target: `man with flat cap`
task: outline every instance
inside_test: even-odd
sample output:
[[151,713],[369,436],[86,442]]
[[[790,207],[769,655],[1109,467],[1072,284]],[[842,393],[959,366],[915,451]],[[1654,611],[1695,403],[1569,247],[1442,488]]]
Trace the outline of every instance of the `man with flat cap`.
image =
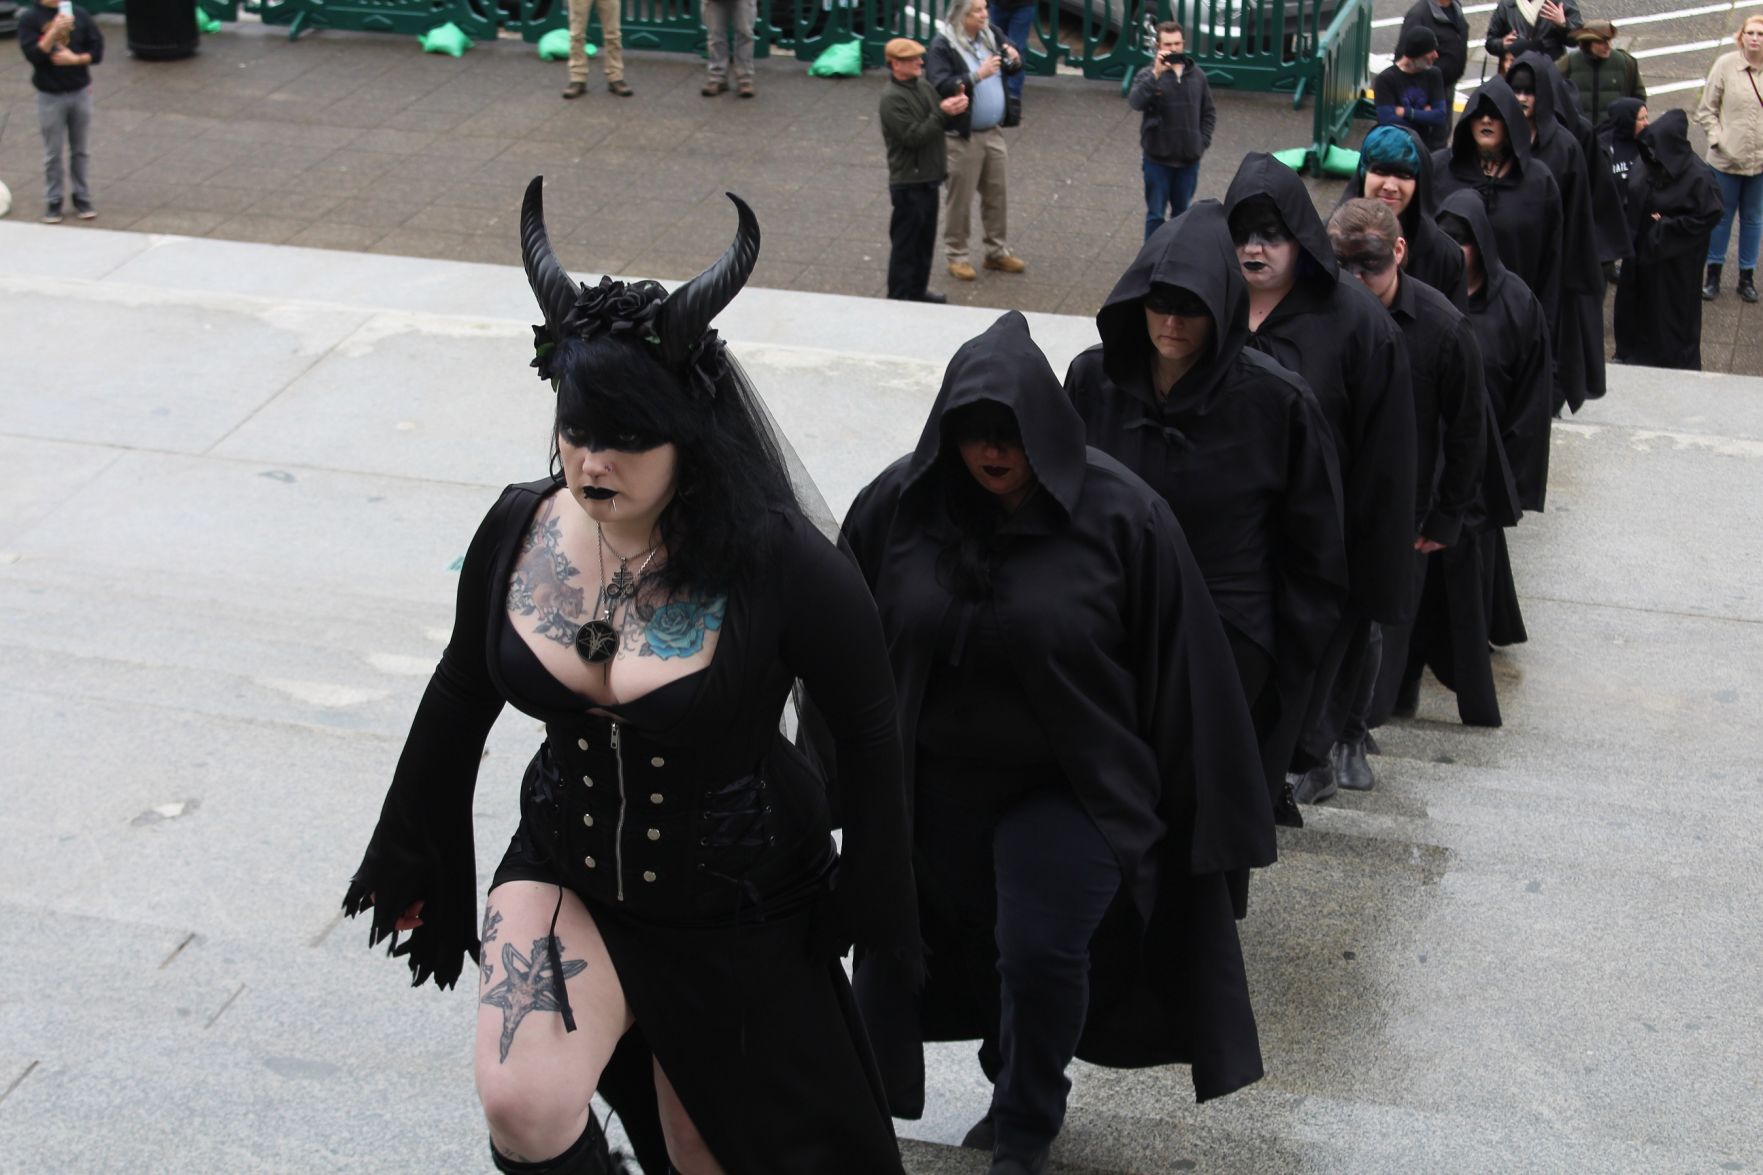
[[887,295],[890,299],[939,303],[946,301],[945,295],[927,290],[935,244],[940,188],[946,176],[945,131],[949,121],[967,109],[969,97],[962,91],[941,99],[923,76],[924,48],[917,41],[902,37],[889,40],[884,50],[890,74],[881,96],[879,117],[887,153],[892,211],[889,230],[891,244],[887,278]]

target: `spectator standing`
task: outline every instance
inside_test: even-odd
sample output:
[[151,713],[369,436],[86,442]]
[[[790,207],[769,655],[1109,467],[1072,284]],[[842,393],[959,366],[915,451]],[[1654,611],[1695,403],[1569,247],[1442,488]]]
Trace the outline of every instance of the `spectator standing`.
[[589,60],[586,50],[586,34],[591,10],[598,15],[602,30],[601,60],[609,92],[620,97],[630,97],[634,93],[623,78],[623,66],[620,0],[568,0],[569,40],[569,81],[562,93],[563,99],[572,100],[585,94],[589,70]]
[[1436,39],[1438,56],[1434,64],[1441,74],[1447,94],[1451,94],[1466,71],[1469,33],[1467,22],[1460,5],[1451,0],[1418,0],[1404,16],[1398,39],[1398,45],[1405,42],[1411,29],[1421,27],[1431,29]]
[[945,247],[950,275],[966,282],[978,277],[969,257],[971,210],[975,194],[979,195],[985,248],[984,268],[1009,273],[1023,273],[1026,264],[1011,253],[1007,243],[1007,144],[1000,128],[1006,110],[1004,76],[1022,70],[1021,55],[990,22],[986,0],[950,0],[940,29],[926,55],[925,76],[940,97],[966,93],[970,106],[951,121],[946,137],[948,182],[945,198]]
[[1724,214],[1710,239],[1702,298],[1707,301],[1716,297],[1735,213],[1740,222],[1738,291],[1747,303],[1759,300],[1753,276],[1763,238],[1763,95],[1759,89],[1759,73],[1763,71],[1763,15],[1748,16],[1735,36],[1739,48],[1720,56],[1711,69],[1694,117],[1705,133],[1708,146],[1707,162],[1714,168],[1724,204]]
[[1404,33],[1397,58],[1393,64],[1379,73],[1374,83],[1374,100],[1379,125],[1405,125],[1419,133],[1430,149],[1444,146],[1451,110],[1450,98],[1440,71],[1430,63],[1438,56],[1438,40],[1430,28],[1419,26]]
[[889,299],[942,303],[945,295],[928,291],[927,286],[934,248],[938,208],[938,191],[946,175],[945,129],[950,119],[966,111],[969,98],[962,92],[940,99],[923,76],[924,48],[911,38],[893,38],[884,49],[891,76],[881,95],[879,118],[887,152],[892,207],[887,285]]
[[19,14],[17,37],[22,52],[33,68],[32,81],[36,90],[39,126],[45,145],[45,210],[42,221],[53,224],[62,221],[64,172],[63,141],[67,147],[67,172],[71,177],[73,206],[79,219],[90,220],[96,217],[88,180],[88,141],[92,112],[90,67],[102,61],[104,40],[89,12],[71,5],[67,13],[58,12],[56,0],[42,0]]
[[[1036,0],[1000,0],[997,6],[1002,20],[1001,28],[1005,38],[1016,50],[1021,59],[1025,64],[1028,48],[1027,43],[1033,28],[1036,11]],[[1005,83],[1008,93],[1014,98],[1020,100],[1026,75],[1024,69],[1006,75]]]
[[1196,188],[1200,159],[1210,146],[1216,122],[1216,111],[1204,71],[1185,52],[1185,32],[1175,20],[1157,24],[1157,46],[1152,64],[1139,70],[1128,97],[1130,108],[1141,112],[1141,147],[1146,201],[1145,240],[1169,218],[1181,215],[1191,204]]
[[1581,108],[1594,124],[1602,123],[1608,115],[1610,104],[1620,98],[1646,99],[1647,95],[1637,60],[1626,51],[1614,48],[1612,43],[1618,29],[1609,20],[1590,21],[1572,35],[1579,49],[1559,59],[1558,68],[1579,92]]
[[757,12],[756,0],[704,0],[701,10],[706,29],[708,76],[700,94],[711,98],[727,91],[732,41],[732,68],[737,96],[741,98],[755,97],[753,66],[754,31]]
[[1565,54],[1568,39],[1573,31],[1583,26],[1584,22],[1575,0],[1543,0],[1540,4],[1530,0],[1499,0],[1490,20],[1484,46],[1489,55],[1498,58],[1516,41],[1534,41],[1536,48],[1555,61]]

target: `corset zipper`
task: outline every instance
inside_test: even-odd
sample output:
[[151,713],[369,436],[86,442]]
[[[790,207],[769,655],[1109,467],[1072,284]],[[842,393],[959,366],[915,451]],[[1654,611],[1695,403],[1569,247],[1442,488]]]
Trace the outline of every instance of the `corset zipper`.
[[614,856],[616,889],[616,901],[624,901],[624,880],[622,866],[622,848],[627,802],[624,767],[622,756],[619,724],[613,721],[610,726],[610,743],[615,755],[619,793],[619,810],[615,828]]

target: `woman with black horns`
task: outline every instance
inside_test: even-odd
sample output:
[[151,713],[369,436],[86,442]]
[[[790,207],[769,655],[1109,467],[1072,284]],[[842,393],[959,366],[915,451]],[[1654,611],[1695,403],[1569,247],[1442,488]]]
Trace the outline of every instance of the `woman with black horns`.
[[980,1063],[995,1085],[990,1109],[965,1143],[992,1150],[991,1175],[1040,1173],[1063,1122],[1071,1058],[1125,1067],[1187,1060],[1201,1101],[1255,1082],[1263,1071],[1236,928],[1246,870],[1273,861],[1274,831],[1249,718],[1211,598],[1167,504],[1119,462],[1083,444],[1083,427],[1019,313],[1011,312],[956,352],[915,451],[895,462],[856,498],[844,527],[878,602],[891,653],[915,805],[914,838],[929,967],[922,997],[893,963],[858,952],[855,987],[896,1115],[917,1118],[924,1109],[923,1039],[981,1039]]
[[1285,775],[1299,732],[1297,722],[1279,720],[1303,708],[1329,638],[1340,621],[1348,583],[1339,473],[1328,423],[1303,380],[1248,345],[1248,297],[1221,204],[1206,200],[1154,234],[1116,284],[1096,319],[1101,342],[1074,358],[1064,384],[1086,426],[1089,443],[1117,458],[1163,496],[1175,513],[1218,609],[1252,713],[1276,820],[1301,826],[1302,819],[1285,786]]
[[[838,957],[851,937],[913,984],[922,966],[907,840],[892,681],[875,608],[857,571],[804,514],[768,416],[709,322],[743,285],[758,255],[758,225],[740,200],[737,239],[714,268],[670,294],[654,281],[577,286],[554,258],[543,227],[540,180],[532,181],[522,213],[523,258],[545,321],[535,328],[538,372],[557,393],[550,476],[506,489],[484,519],[464,558],[453,636],[419,708],[369,848],[344,901],[351,914],[372,908],[372,940],[390,937],[416,977],[450,987],[468,955],[480,960],[475,1069],[497,1169],[507,1172],[593,1173],[613,1169],[588,1102],[597,1088],[620,1114],[649,1173],[900,1172],[895,1137]],[[471,798],[484,738],[505,701],[545,724],[545,739],[524,774],[519,825],[497,870],[477,930]],[[843,766],[844,856],[834,852],[822,782],[779,734],[780,711],[798,677],[812,689]]]

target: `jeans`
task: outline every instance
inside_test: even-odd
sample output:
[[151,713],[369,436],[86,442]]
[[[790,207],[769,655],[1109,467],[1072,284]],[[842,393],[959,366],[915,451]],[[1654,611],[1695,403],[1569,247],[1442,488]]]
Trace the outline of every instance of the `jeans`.
[[706,30],[706,44],[709,81],[726,82],[730,70],[731,46],[732,39],[732,72],[737,83],[753,80],[754,32],[757,9],[756,0],[706,0],[700,7]]
[[71,175],[73,203],[76,209],[83,211],[93,207],[88,182],[88,136],[92,110],[90,87],[71,93],[37,93],[39,125],[44,143],[45,210],[60,212],[63,202],[63,141],[65,137],[69,155],[67,170]]
[[1191,203],[1197,186],[1199,163],[1180,166],[1161,164],[1148,159],[1142,159],[1146,202],[1145,236],[1146,240],[1166,222],[1165,209],[1169,219],[1184,213]]
[[981,1044],[981,1065],[995,1085],[992,1104],[998,1151],[1023,1159],[1050,1144],[1062,1126],[1070,1083],[1064,1072],[1074,1056],[1089,1008],[1089,943],[1123,882],[1119,867],[1105,838],[1063,780],[992,798],[987,784],[975,779],[970,797],[946,786],[920,791],[916,816],[918,845],[932,890],[953,899],[957,916],[966,928],[963,945],[944,944],[944,966],[975,975],[995,947],[995,993],[974,993],[989,1012],[996,998],[997,1030]]
[[917,300],[926,292],[934,250],[939,206],[939,182],[931,182],[889,186],[893,209],[889,229],[891,245],[887,273],[887,297],[898,300]]
[[[1036,3],[1024,3],[1021,7],[1004,10],[1003,32],[1006,38],[1020,53],[1026,67],[1028,51],[1027,43],[1034,24]],[[1017,97],[1021,96],[1027,69],[1005,77],[1004,82],[1008,92]]]
[[1722,194],[1724,213],[1710,240],[1707,265],[1723,263],[1728,247],[1735,212],[1740,222],[1738,265],[1741,270],[1755,269],[1758,264],[1760,247],[1763,243],[1763,175],[1738,176],[1715,169],[1714,173]]

